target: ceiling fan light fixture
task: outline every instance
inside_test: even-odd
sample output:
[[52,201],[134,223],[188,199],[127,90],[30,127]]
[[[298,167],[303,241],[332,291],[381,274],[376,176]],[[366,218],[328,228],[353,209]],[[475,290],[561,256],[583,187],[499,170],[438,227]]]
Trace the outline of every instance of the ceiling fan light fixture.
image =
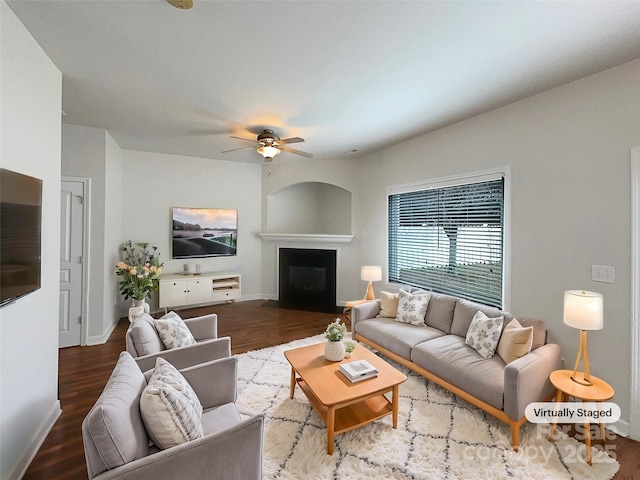
[[257,152],[262,155],[265,159],[267,161],[271,161],[276,155],[280,154],[280,150],[278,148],[268,145],[264,145],[266,146],[261,146],[257,148]]

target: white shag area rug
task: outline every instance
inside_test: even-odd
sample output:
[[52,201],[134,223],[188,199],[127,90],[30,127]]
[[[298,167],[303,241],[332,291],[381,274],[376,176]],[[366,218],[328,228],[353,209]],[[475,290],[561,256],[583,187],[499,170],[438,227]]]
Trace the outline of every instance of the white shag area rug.
[[288,349],[326,341],[321,335],[239,355],[237,406],[243,416],[266,413],[263,461],[263,478],[295,480],[346,479],[416,480],[453,479],[469,480],[480,479],[575,479],[610,480],[620,465],[600,448],[593,447],[593,467],[585,462],[585,444],[563,434],[553,443],[548,442],[548,427],[527,423],[521,429],[521,444],[518,452],[512,451],[509,427],[468,403],[402,366],[389,362],[407,375],[408,380],[400,385],[400,400],[398,428],[393,430],[390,416],[360,428],[336,436],[334,455],[327,455],[326,426],[297,386],[294,399],[289,399],[290,367],[282,352]]

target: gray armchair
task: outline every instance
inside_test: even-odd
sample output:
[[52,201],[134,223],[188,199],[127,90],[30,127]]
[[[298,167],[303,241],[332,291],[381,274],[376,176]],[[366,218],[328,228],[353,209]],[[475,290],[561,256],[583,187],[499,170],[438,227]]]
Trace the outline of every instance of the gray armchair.
[[212,314],[183,320],[198,343],[192,345],[170,349],[166,349],[155,328],[152,317],[147,314],[142,314],[131,324],[125,336],[126,350],[135,360],[143,372],[154,368],[156,359],[160,356],[179,369],[207,362],[221,358],[229,357],[231,354],[230,337],[217,338],[217,314]]
[[204,409],[202,420],[204,435],[200,438],[163,450],[149,445],[149,438],[140,414],[139,401],[151,372],[143,374],[134,360],[127,352],[122,352],[109,380],[101,395],[82,423],[82,433],[89,479],[192,479],[228,480],[233,479],[251,480],[262,478],[262,460],[264,417],[260,415],[242,420],[235,406],[236,392],[237,360],[234,356],[179,370],[195,391]]

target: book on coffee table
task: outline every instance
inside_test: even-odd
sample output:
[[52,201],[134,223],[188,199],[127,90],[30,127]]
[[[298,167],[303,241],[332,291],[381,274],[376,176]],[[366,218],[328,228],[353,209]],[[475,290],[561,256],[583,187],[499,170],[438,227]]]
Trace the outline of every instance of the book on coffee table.
[[357,360],[357,361],[341,364],[339,367],[340,372],[349,380],[353,383],[377,376],[379,371],[368,362],[365,360]]

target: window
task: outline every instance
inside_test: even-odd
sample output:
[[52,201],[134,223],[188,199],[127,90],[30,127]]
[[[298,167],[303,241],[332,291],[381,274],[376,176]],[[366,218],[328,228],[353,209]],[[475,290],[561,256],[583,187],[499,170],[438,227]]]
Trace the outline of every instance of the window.
[[501,174],[485,177],[473,176],[468,178],[390,189],[388,198],[389,246],[389,281],[419,287],[436,292],[449,294],[503,309],[504,195],[504,178]]

